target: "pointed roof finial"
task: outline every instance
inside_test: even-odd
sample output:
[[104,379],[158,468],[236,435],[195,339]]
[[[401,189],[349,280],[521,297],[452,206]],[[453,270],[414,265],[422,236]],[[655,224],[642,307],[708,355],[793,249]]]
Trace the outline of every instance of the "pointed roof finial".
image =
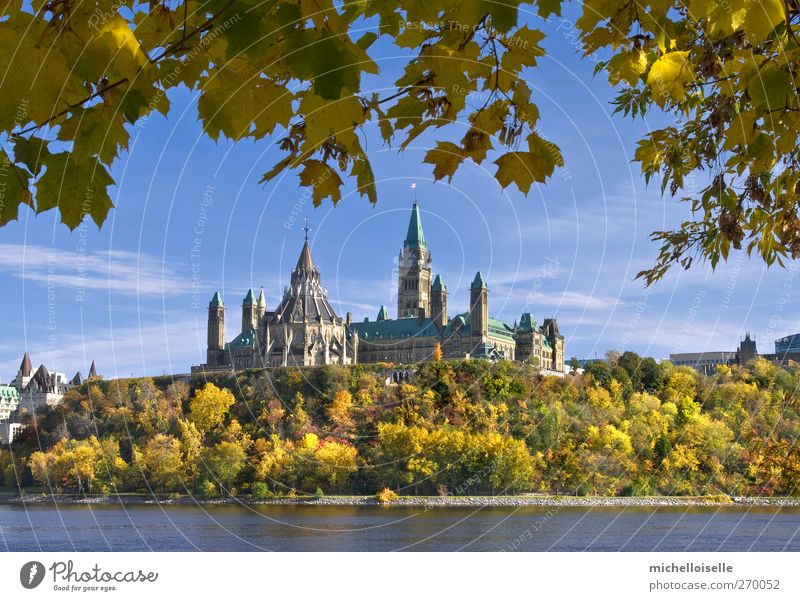
[[308,241],[308,233],[310,230],[309,226],[308,225],[308,218],[309,217],[305,216],[305,225],[303,229],[305,233],[305,240]]
[[416,190],[416,182],[412,182],[411,184],[411,188],[413,192],[413,199],[415,203],[417,201]]

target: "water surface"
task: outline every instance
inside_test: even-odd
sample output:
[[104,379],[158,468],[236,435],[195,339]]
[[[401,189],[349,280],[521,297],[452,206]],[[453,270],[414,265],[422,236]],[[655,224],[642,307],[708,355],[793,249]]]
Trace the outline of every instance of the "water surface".
[[0,550],[17,551],[249,551],[386,551],[401,550],[434,551],[749,551],[800,551],[800,508],[576,507],[404,508],[321,506],[147,505],[33,506],[0,505]]

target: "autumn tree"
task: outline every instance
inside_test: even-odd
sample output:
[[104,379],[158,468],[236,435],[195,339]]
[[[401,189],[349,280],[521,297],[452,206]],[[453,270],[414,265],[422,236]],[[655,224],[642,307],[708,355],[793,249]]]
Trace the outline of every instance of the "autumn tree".
[[190,416],[200,432],[205,434],[222,424],[230,407],[234,404],[235,400],[231,392],[226,389],[221,389],[210,382],[195,393],[190,402]]

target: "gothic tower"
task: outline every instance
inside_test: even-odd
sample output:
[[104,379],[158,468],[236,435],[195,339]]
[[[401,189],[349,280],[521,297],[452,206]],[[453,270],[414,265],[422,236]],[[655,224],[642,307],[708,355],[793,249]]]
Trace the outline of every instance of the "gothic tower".
[[488,289],[485,281],[480,271],[476,275],[471,285],[470,292],[470,310],[471,332],[473,336],[480,336],[484,339],[488,334]]
[[252,289],[249,289],[248,292],[243,301],[242,308],[242,332],[246,332],[252,329],[257,329],[258,322],[257,305],[254,293]]
[[448,322],[447,307],[447,290],[442,280],[440,275],[437,275],[433,283],[431,290],[431,317],[439,330],[444,330]]
[[411,316],[415,317],[430,316],[431,312],[431,257],[426,244],[422,228],[418,205],[414,202],[412,212],[404,245],[399,257],[398,290],[398,318]]
[[221,365],[224,361],[224,342],[225,338],[224,327],[224,306],[221,297],[216,291],[209,304],[208,320],[207,365]]

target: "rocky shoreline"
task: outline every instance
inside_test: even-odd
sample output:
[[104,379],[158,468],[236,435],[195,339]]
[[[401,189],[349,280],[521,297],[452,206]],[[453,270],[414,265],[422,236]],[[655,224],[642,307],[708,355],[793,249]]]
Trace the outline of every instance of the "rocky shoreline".
[[188,496],[174,497],[158,495],[94,495],[90,496],[63,494],[54,495],[42,494],[0,494],[0,504],[19,505],[47,504],[56,505],[100,505],[104,504],[127,505],[226,505],[230,504],[247,505],[342,506],[373,506],[442,508],[453,507],[652,507],[723,507],[727,506],[754,507],[800,507],[800,498],[774,497],[727,497],[723,495],[704,497],[586,497],[551,495],[481,496],[403,496],[388,503],[382,503],[372,496],[281,497],[264,499],[256,499],[246,496],[206,499]]

